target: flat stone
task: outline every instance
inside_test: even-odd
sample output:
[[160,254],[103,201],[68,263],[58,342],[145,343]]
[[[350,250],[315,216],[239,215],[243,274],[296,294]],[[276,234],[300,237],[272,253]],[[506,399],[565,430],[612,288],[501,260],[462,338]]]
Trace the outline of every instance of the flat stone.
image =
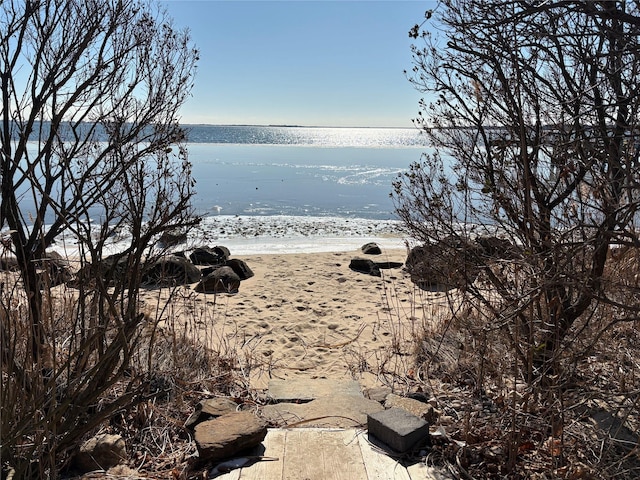
[[307,403],[280,403],[272,405],[267,405],[262,408],[262,417],[272,424],[280,426],[298,424],[302,427],[329,427],[352,428],[360,425],[364,426],[367,422],[367,415],[383,410],[382,404],[373,400],[366,399],[362,396],[346,395],[335,395],[320,397]]
[[240,411],[226,414],[211,420],[204,421],[195,426],[194,437],[198,451],[200,461],[216,461],[230,457],[242,451],[256,446],[261,443],[267,433],[267,427],[265,422],[257,417],[250,411]]
[[387,387],[372,387],[364,390],[363,394],[367,398],[377,401],[382,404],[385,402],[386,398],[393,391]]
[[368,415],[367,423],[369,434],[398,452],[406,452],[421,442],[429,439],[429,424],[422,419],[400,408],[393,408]]
[[363,397],[358,381],[348,380],[316,379],[311,379],[299,378],[301,379],[281,380],[270,380],[268,390],[268,397],[275,402],[308,402],[317,398],[336,395],[343,396],[350,396]]
[[369,259],[365,259],[357,257],[351,260],[350,263],[349,268],[354,271],[379,277],[381,276],[380,268],[376,264],[376,263]]
[[107,470],[110,468],[126,461],[126,447],[124,439],[120,435],[106,434],[102,434],[91,438],[84,443],[80,448],[75,460],[74,465],[80,472],[84,473],[95,470]]
[[219,397],[217,398],[211,398],[203,400],[197,404],[193,412],[185,422],[184,427],[193,430],[198,423],[218,417],[228,413],[234,413],[239,405],[229,398]]
[[434,423],[437,418],[437,415],[431,405],[414,399],[403,397],[394,394],[390,394],[386,397],[384,405],[386,409],[395,408],[400,408],[430,423]]

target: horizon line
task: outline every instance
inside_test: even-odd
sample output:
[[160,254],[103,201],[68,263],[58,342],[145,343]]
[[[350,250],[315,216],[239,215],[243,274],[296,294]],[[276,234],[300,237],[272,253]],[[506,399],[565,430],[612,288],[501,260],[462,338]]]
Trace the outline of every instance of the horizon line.
[[312,125],[290,124],[254,124],[232,123],[228,124],[222,123],[192,123],[187,122],[179,124],[182,126],[204,126],[227,127],[266,127],[309,128],[346,128],[387,129],[407,129],[416,128],[418,127],[404,126],[350,126],[328,125]]

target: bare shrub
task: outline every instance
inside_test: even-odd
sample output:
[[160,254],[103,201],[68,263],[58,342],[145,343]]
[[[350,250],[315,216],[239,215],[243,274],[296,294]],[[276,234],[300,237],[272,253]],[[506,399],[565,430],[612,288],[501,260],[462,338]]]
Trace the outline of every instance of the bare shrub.
[[[13,258],[19,274],[6,279],[0,299],[2,368],[1,399],[2,463],[15,468],[17,478],[55,478],[83,437],[121,409],[152,398],[157,394],[142,371],[132,375],[130,363],[142,340],[144,316],[140,311],[139,287],[155,243],[164,231],[187,229],[198,222],[190,207],[193,182],[177,112],[189,94],[197,55],[186,31],[177,30],[166,15],[152,3],[131,1],[4,1],[0,6],[0,57],[2,106],[0,112],[1,176],[0,223],[4,231],[4,256]],[[59,285],[59,271],[52,269],[49,250],[54,243],[72,257],[82,274],[71,287]],[[108,249],[114,248],[118,239],[118,251],[110,259]]]

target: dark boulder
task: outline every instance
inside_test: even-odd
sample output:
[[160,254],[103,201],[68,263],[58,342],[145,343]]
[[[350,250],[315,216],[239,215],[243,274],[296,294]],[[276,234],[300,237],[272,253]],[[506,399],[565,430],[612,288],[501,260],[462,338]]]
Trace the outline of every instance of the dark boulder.
[[194,283],[199,281],[202,275],[199,269],[186,258],[172,255],[169,255],[158,258],[145,268],[142,278],[142,285],[162,286],[179,285]]
[[204,277],[212,273],[218,269],[224,266],[231,268],[238,276],[241,280],[245,280],[254,276],[254,273],[248,266],[244,261],[237,259],[228,259],[224,264],[206,267],[201,270]]
[[176,231],[172,230],[163,232],[158,241],[158,244],[163,248],[170,247],[184,243],[187,241],[187,233],[182,231]]
[[83,285],[85,286],[94,285],[98,278],[106,285],[111,286],[123,280],[128,270],[128,256],[123,254],[116,254],[106,257],[97,263],[88,263],[82,266],[76,274],[75,279],[67,284],[73,287],[78,288]]
[[372,255],[380,255],[382,252],[379,246],[374,242],[371,242],[366,244],[361,247],[361,251],[365,254]]
[[376,263],[369,259],[357,258],[358,257],[351,259],[350,263],[349,268],[357,272],[380,277],[381,275],[380,269]]
[[455,237],[448,237],[436,243],[417,246],[410,251],[405,264],[406,270],[410,273],[412,281],[421,288],[427,289],[436,288],[444,288],[448,289],[457,288],[463,289],[470,284],[474,282],[480,270],[480,258],[482,251],[479,246]]
[[18,271],[19,267],[17,259],[15,256],[3,255],[0,259],[0,270],[5,271]]
[[228,260],[230,253],[227,247],[217,246],[212,248],[208,247],[199,247],[193,250],[189,257],[194,265],[203,265],[207,266],[214,265],[223,265]]
[[203,293],[237,293],[240,285],[240,277],[235,273],[231,267],[221,266],[204,277],[195,287],[195,291]]
[[386,269],[401,268],[404,264],[401,262],[397,262],[387,261],[385,262],[375,262],[376,265],[381,269]]
[[239,259],[230,259],[225,262],[225,266],[232,268],[235,273],[239,276],[241,280],[245,280],[254,276],[254,273],[244,261]]
[[69,267],[69,262],[61,255],[57,252],[53,251],[51,252],[47,252],[42,259],[37,262],[37,264],[40,270],[38,273],[38,284],[41,291],[45,286],[52,287],[71,281],[73,277]]
[[480,247],[482,255],[489,258],[502,259],[511,259],[516,257],[517,253],[517,247],[508,240],[493,236],[480,236],[475,239],[475,243]]

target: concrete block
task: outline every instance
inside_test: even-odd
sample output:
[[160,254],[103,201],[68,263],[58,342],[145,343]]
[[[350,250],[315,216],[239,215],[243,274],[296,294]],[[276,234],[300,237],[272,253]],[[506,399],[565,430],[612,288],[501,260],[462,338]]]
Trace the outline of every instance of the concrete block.
[[429,424],[422,419],[400,408],[393,408],[368,415],[367,420],[369,435],[373,436],[390,447],[399,452],[405,452],[422,442],[426,443],[429,437]]

